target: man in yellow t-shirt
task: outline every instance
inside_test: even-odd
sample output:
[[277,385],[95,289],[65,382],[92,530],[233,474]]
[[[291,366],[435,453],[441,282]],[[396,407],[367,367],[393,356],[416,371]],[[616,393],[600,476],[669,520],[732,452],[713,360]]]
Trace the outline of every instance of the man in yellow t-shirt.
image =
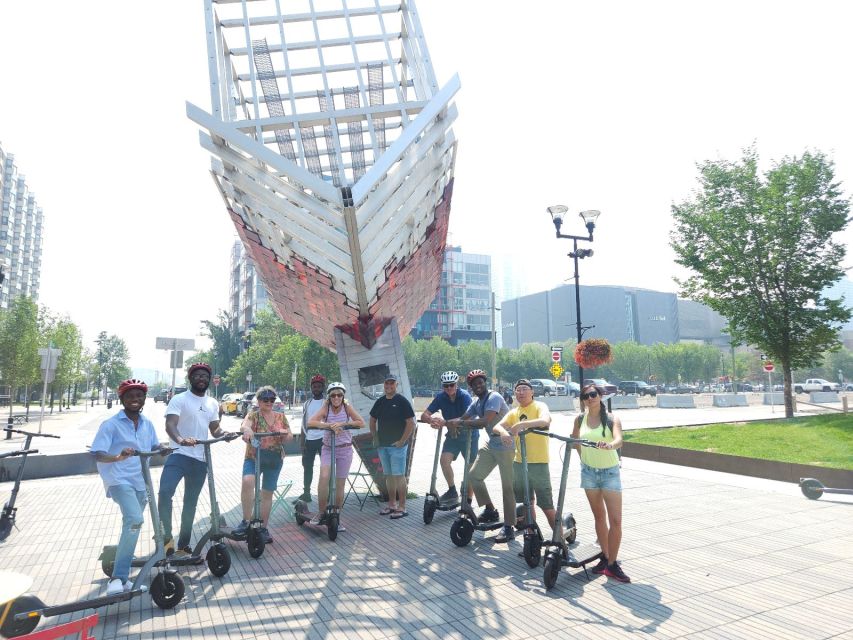
[[[533,391],[531,383],[526,379],[519,379],[515,385],[515,396],[519,406],[511,410],[495,428],[495,432],[515,436],[515,456],[513,464],[513,484],[516,502],[520,503],[524,502],[523,469],[519,433],[531,429],[549,430],[551,417],[547,404],[533,400]],[[531,493],[531,505],[532,509],[538,503],[553,530],[555,523],[555,515],[549,469],[549,450],[550,438],[537,434],[527,434],[525,438],[528,467],[528,477]]]

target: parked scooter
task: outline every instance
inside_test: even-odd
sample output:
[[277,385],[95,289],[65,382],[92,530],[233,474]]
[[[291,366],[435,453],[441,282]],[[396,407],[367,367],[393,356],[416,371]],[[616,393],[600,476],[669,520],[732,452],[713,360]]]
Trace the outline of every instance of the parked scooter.
[[[183,558],[170,558],[170,564],[175,567],[179,566],[196,565],[205,560],[211,573],[218,578],[227,574],[231,565],[230,555],[222,539],[226,537],[237,540],[244,540],[246,537],[232,537],[228,528],[224,527],[216,498],[214,474],[212,463],[211,445],[218,442],[229,442],[240,437],[240,433],[227,433],[220,437],[197,441],[197,445],[203,445],[205,449],[205,459],[207,466],[207,480],[211,504],[210,529],[199,539],[194,548],[191,555]],[[100,558],[103,571],[108,577],[112,577],[113,565],[117,547],[113,545],[105,545]],[[140,567],[147,563],[147,558],[134,558],[131,566]],[[213,542],[203,560],[201,554],[208,541]]]
[[[340,509],[336,504],[336,487],[337,483],[336,472],[336,434],[332,430],[330,441],[330,475],[327,507],[321,518],[319,526],[326,526],[329,541],[335,541],[339,530],[340,518]],[[297,524],[301,526],[310,523],[315,514],[309,511],[308,505],[300,499],[294,503],[294,513]],[[348,425],[341,427],[345,430],[358,430],[362,427]]]
[[554,522],[563,525],[555,527],[551,540],[544,544],[545,548],[544,573],[543,579],[546,589],[551,589],[555,584],[560,571],[563,566],[584,568],[584,573],[589,577],[586,571],[586,565],[599,559],[602,555],[601,549],[596,544],[590,544],[572,549],[568,547],[576,540],[576,521],[570,512],[563,517],[571,448],[578,444],[594,448],[598,445],[595,441],[578,439],[560,435],[543,430],[532,429],[528,432],[544,435],[564,442],[566,446],[562,470],[557,509]]
[[[540,564],[543,538],[540,528],[536,522],[534,510],[531,506],[532,501],[529,482],[526,437],[527,437],[527,430],[519,432],[520,451],[522,460],[522,471],[524,491],[524,501],[521,506],[524,516],[522,527],[523,533],[523,556],[528,565],[532,568]],[[523,415],[521,419],[526,419]]]
[[51,434],[30,432],[7,427],[3,430],[7,433],[17,433],[26,436],[25,442],[22,449],[0,454],[0,459],[10,457],[22,456],[22,459],[17,471],[16,477],[9,500],[4,506],[0,518],[0,541],[4,540],[10,535],[12,528],[16,526],[16,515],[17,509],[15,505],[23,476],[27,455],[38,453],[38,449],[30,449],[33,437],[44,437],[57,438],[61,436]]
[[[432,472],[430,488],[424,499],[423,516],[423,520],[425,524],[430,524],[436,511],[451,511],[457,509],[460,505],[459,499],[452,502],[440,502],[436,486],[438,465],[440,457],[442,444],[442,434],[444,427],[439,427],[437,436],[434,461]],[[467,460],[467,456],[463,456],[463,461]]]
[[[15,598],[8,603],[0,633],[7,637],[14,637],[30,633],[38,624],[42,617],[50,617],[109,605],[130,600],[149,591],[153,601],[160,609],[170,609],[176,606],[184,596],[185,588],[183,580],[170,565],[169,559],[165,554],[162,529],[156,502],[156,497],[151,479],[149,460],[154,455],[166,455],[176,449],[164,448],[159,450],[147,452],[138,451],[133,454],[141,458],[142,473],[145,483],[151,520],[155,533],[155,551],[134,578],[130,590],[112,595],[93,597],[65,604],[49,606],[36,596],[29,594],[25,594]],[[151,570],[157,568],[156,574],[151,578]],[[145,584],[150,579],[150,588]]]
[[[467,462],[464,466],[463,479],[461,486],[460,495],[466,498],[462,500],[456,519],[451,526],[450,533],[451,540],[456,546],[463,547],[469,544],[475,531],[489,531],[499,529],[505,525],[499,518],[496,522],[488,523],[479,522],[471,503],[467,498],[470,466]],[[459,425],[460,429],[467,429],[466,440],[466,450],[470,451],[471,441],[471,429],[482,428]]]
[[826,487],[818,480],[813,478],[801,478],[799,483],[802,493],[808,498],[812,500],[817,500],[825,493],[832,494],[853,495],[853,489],[832,488]]

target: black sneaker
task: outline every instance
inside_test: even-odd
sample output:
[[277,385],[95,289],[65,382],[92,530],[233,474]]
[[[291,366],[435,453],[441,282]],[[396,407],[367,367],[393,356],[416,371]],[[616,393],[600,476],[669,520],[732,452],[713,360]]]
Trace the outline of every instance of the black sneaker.
[[263,539],[265,544],[272,544],[273,540],[269,532],[267,527],[260,527],[260,533]]
[[297,499],[303,502],[308,503],[312,502],[312,497],[310,493],[311,492],[305,492]]
[[497,543],[506,543],[515,539],[515,531],[513,527],[505,525],[499,534],[496,536],[494,541]]
[[501,519],[498,511],[494,507],[486,506],[478,516],[478,521],[485,524],[497,522]]
[[241,520],[241,521],[232,531],[232,536],[242,537],[246,537],[249,525],[249,522],[245,520]]
[[604,574],[608,563],[606,557],[602,555],[599,559],[598,563],[591,569],[592,574],[600,575]]
[[604,574],[609,577],[613,578],[623,583],[630,583],[631,581],[629,577],[622,571],[621,567],[618,562],[614,562],[614,563],[607,565],[604,571]]
[[439,497],[439,502],[444,503],[450,503],[457,502],[459,498],[458,492],[455,486],[447,491]]

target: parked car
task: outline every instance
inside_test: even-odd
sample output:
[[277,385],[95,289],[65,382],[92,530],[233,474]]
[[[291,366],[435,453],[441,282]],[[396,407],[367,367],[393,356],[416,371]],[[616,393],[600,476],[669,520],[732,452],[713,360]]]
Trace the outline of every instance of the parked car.
[[173,396],[187,391],[187,386],[175,386],[177,387],[170,388],[168,393],[166,402],[169,402]]
[[531,379],[530,382],[534,393],[534,397],[541,396],[558,396],[558,388],[556,383],[554,380],[546,379]]
[[840,384],[830,382],[824,379],[816,378],[808,379],[803,383],[794,383],[794,393],[805,393],[825,391],[840,391]]
[[255,392],[247,392],[242,394],[242,396],[237,402],[236,408],[235,412],[238,417],[242,418],[246,416],[252,404],[252,401],[255,395]]
[[580,393],[580,388],[578,384],[574,382],[565,383],[563,382],[556,382],[558,394],[564,396],[569,395],[572,397],[578,397]]
[[231,415],[236,413],[237,408],[237,404],[242,395],[241,393],[230,393],[223,395],[220,401],[220,409],[224,415]]
[[157,402],[162,402],[166,403],[168,398],[168,389],[161,389],[154,397],[155,404]]
[[616,386],[608,382],[604,379],[584,379],[583,386],[586,386],[590,384],[593,384],[604,390],[605,395],[610,395],[615,394],[619,391]]
[[[738,392],[749,392],[753,391],[752,385],[748,383],[736,382],[734,385],[734,389]],[[728,382],[725,386],[725,392],[732,392],[732,384]]]
[[619,392],[624,395],[633,394],[643,396],[647,395],[652,396],[657,396],[657,390],[653,387],[642,381],[622,381],[617,386]]
[[680,384],[675,386],[672,393],[679,394],[699,394],[701,389],[697,386],[688,384]]
[[843,390],[846,391],[853,391],[853,382],[848,382],[843,385]]

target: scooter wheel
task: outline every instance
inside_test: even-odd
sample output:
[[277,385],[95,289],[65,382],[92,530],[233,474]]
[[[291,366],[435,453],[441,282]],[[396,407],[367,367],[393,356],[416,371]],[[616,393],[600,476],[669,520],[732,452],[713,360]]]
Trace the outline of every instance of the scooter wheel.
[[247,535],[248,550],[251,557],[257,559],[264,553],[265,542],[258,528],[249,528]]
[[221,577],[227,574],[230,569],[231,563],[230,555],[224,544],[217,544],[210,547],[206,555],[206,563],[211,574],[217,577]]
[[150,591],[151,598],[158,607],[162,609],[171,609],[175,607],[183,597],[185,592],[185,586],[181,577],[176,572],[162,572],[155,577],[151,584]]
[[12,519],[8,515],[4,513],[0,518],[0,541],[6,540],[10,534],[13,527],[13,523]]
[[450,531],[450,536],[451,540],[456,546],[461,547],[467,546],[470,542],[473,536],[474,530],[474,525],[468,519],[457,519],[452,525]]
[[3,637],[10,638],[28,634],[32,632],[39,623],[41,616],[37,616],[29,617],[21,621],[14,620],[17,614],[44,608],[44,603],[36,596],[29,594],[25,594],[15,599],[11,605],[5,620],[0,628],[0,633]]
[[434,517],[437,507],[437,503],[433,501],[427,501],[424,503],[423,516],[423,520],[424,524],[430,524]]
[[553,588],[555,584],[561,568],[561,559],[557,553],[549,552],[546,556],[544,565],[543,580],[546,589],[549,590]]
[[331,514],[326,518],[327,534],[330,541],[335,541],[337,537],[338,533],[339,525],[339,514]]
[[812,500],[818,500],[823,494],[824,485],[819,481],[812,478],[809,478],[801,480],[800,485],[801,490],[805,497]]
[[541,558],[541,551],[542,543],[538,536],[534,535],[525,536],[523,547],[523,556],[529,567],[534,568],[539,566]]

